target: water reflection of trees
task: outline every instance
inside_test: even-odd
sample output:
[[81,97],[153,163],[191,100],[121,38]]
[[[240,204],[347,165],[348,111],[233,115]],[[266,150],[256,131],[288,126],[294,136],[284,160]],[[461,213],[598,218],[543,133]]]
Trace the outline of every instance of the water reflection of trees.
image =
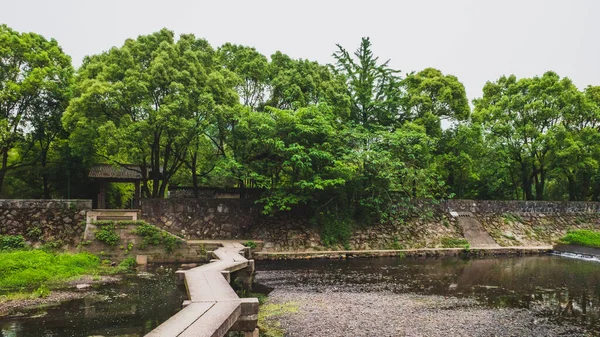
[[[452,292],[459,296],[470,296],[478,298],[481,302],[494,307],[506,307],[536,309],[535,311],[549,315],[555,319],[574,321],[596,327],[600,313],[600,264],[593,262],[576,260],[550,256],[540,257],[480,259],[463,261],[441,261],[437,263],[439,269],[427,275],[431,279],[443,280],[454,269],[454,285],[447,287],[444,293]],[[440,284],[436,289],[444,289],[444,285]]]
[[73,300],[56,306],[44,306],[21,311],[25,317],[10,317],[0,318],[0,337],[7,336],[19,337],[24,336],[97,336],[103,335],[134,336],[144,335],[166,320],[181,308],[181,304],[185,297],[185,291],[177,286],[176,279],[172,272],[149,279],[134,278],[99,289],[99,295],[86,297],[82,299]]

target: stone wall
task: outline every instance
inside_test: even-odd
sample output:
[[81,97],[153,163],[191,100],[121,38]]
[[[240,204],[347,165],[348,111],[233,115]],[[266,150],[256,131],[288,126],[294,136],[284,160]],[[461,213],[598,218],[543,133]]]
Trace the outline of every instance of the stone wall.
[[159,200],[142,200],[142,218],[176,235],[182,235],[187,239],[248,239],[264,241],[263,248],[268,251],[340,249],[377,249],[441,247],[444,238],[462,238],[462,231],[453,218],[449,216],[449,211],[473,212],[493,238],[502,246],[521,245],[548,245],[564,234],[569,228],[600,227],[600,203],[586,202],[495,201],[450,200],[432,207],[426,203],[416,205],[421,209],[427,209],[420,218],[415,218],[404,221],[393,221],[355,229],[345,247],[322,247],[320,229],[310,223],[310,212],[300,209],[273,217],[260,214],[262,208],[250,199],[175,198]]
[[549,214],[568,214],[591,213],[600,213],[600,202],[557,201],[515,201],[485,200],[458,200],[452,199],[440,204],[449,211],[481,213],[493,213],[497,214],[510,213],[526,213]]
[[553,245],[570,230],[577,229],[585,229],[600,230],[600,214],[594,213],[564,214],[520,213],[516,213],[493,214],[494,213],[478,214],[474,214],[484,228],[500,246],[530,246]]
[[[296,250],[323,250],[319,228],[311,224],[308,210],[300,208],[274,216],[268,216],[260,214],[261,208],[250,200],[240,199],[210,199],[175,198],[159,200],[142,200],[142,219],[174,234],[181,235],[187,239],[248,239],[264,241],[264,250],[273,251]],[[460,230],[453,219],[446,214],[437,214],[426,219],[413,219],[408,222],[398,221],[355,229],[346,247],[328,247],[340,249],[348,248],[355,249],[390,249],[402,247],[410,248],[427,247],[440,245],[442,238],[461,238]]]
[[0,202],[0,234],[16,235],[19,234],[24,235],[27,240],[31,242],[40,242],[45,243],[52,242],[75,245],[79,242],[85,229],[85,222],[86,210],[92,208],[92,200],[30,200],[2,199]]
[[261,208],[255,205],[253,201],[244,199],[172,198],[173,199],[143,199],[141,205],[142,209],[141,214],[142,219],[174,234],[183,236],[188,239],[230,239],[242,237],[255,222]]

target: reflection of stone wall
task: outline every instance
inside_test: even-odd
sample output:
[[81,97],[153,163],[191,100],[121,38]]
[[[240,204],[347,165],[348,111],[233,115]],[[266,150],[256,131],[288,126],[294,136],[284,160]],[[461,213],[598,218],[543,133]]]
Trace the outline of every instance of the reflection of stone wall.
[[565,214],[590,213],[600,213],[600,202],[594,202],[560,201],[527,201],[471,200],[448,200],[442,205],[447,207],[448,211],[482,213],[494,213],[498,214],[509,213],[540,213],[544,214],[548,213]]
[[79,242],[85,229],[85,220],[86,210],[92,207],[92,200],[30,200],[2,199],[0,202],[0,234],[5,234],[14,235],[21,234],[25,236],[27,240],[36,242],[41,241],[47,242],[60,240],[67,244],[75,244]]

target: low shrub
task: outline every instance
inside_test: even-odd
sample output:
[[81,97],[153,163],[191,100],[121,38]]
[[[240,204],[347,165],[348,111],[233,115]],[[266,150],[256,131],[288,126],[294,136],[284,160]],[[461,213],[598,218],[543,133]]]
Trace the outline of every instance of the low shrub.
[[130,257],[123,260],[118,266],[120,270],[125,271],[132,271],[136,269],[137,265],[137,263],[135,259]]
[[26,246],[24,238],[22,235],[0,235],[0,251],[10,250],[17,249],[22,249]]
[[596,248],[600,248],[600,232],[591,230],[585,230],[572,230],[568,231],[566,235],[559,240],[559,244],[578,245],[588,247]]
[[174,249],[179,247],[182,243],[181,239],[170,234],[152,225],[142,222],[133,232],[133,233],[142,237],[142,242],[140,245],[140,249],[145,249],[150,245],[155,246],[164,245],[166,253],[172,253]]
[[53,240],[45,242],[42,246],[41,249],[50,251],[62,249],[65,244],[64,241],[59,239],[60,240]]
[[33,239],[37,239],[39,240],[42,236],[42,229],[39,227],[31,227],[26,233],[28,237]]
[[100,223],[95,223],[98,227],[95,233],[95,238],[99,241],[112,246],[116,245],[120,238],[116,230],[115,224],[116,223],[112,222],[108,224]]
[[251,240],[249,240],[242,244],[246,247],[248,247],[252,249],[256,249],[257,247],[257,245],[255,241]]

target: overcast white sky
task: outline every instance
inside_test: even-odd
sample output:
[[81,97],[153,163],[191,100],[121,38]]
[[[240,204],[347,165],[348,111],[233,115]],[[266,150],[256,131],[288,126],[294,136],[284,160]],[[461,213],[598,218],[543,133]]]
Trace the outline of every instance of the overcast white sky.
[[260,0],[203,1],[199,0],[0,0],[0,21],[19,31],[31,31],[57,39],[77,67],[85,55],[98,53],[123,43],[125,39],[147,34],[165,27],[179,33],[190,33],[205,38],[215,47],[227,42],[252,46],[267,56],[279,50],[295,58],[304,58],[330,64],[336,42],[353,51],[363,35],[371,37],[375,53],[382,59],[390,59],[393,67],[409,73],[431,66],[458,77],[465,85],[470,99],[479,97],[486,81],[495,79],[504,74],[514,74],[520,77],[540,75],[547,70],[553,70],[572,79],[579,88],[600,84],[600,0],[466,0],[362,1],[304,0],[300,1]]

